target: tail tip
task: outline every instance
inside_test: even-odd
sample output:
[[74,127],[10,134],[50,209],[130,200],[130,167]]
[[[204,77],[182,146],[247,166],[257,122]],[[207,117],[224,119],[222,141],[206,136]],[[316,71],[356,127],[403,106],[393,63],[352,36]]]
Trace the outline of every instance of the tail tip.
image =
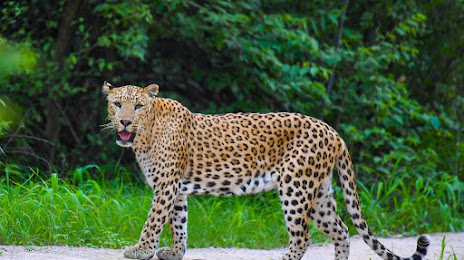
[[417,245],[423,247],[428,247],[430,245],[431,241],[431,237],[428,235],[426,234],[424,234],[420,236],[417,241]]

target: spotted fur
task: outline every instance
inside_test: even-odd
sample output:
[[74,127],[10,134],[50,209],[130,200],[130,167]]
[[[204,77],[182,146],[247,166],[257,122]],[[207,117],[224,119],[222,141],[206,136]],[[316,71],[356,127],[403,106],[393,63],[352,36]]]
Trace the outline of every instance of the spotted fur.
[[[417,250],[410,258],[402,258],[395,255],[381,244],[369,229],[360,208],[352,162],[345,143],[334,129],[318,119],[295,113],[240,113],[216,115],[208,115],[192,113],[177,101],[156,97],[158,86],[153,84],[145,88],[134,86],[115,87],[105,82],[103,89],[107,96],[110,127],[116,129],[119,145],[132,148],[149,185],[153,188],[155,194],[149,214],[138,243],[124,251],[125,257],[147,259],[156,254],[161,259],[182,259],[187,247],[187,194],[240,195],[278,189],[286,222],[290,243],[288,251],[281,259],[301,259],[311,241],[307,226],[311,220],[332,239],[335,246],[335,260],[348,259],[349,251],[348,229],[338,216],[331,183],[333,167],[337,167],[348,211],[358,232],[369,246],[383,259],[423,259],[430,242],[428,236],[421,236],[418,241]],[[168,222],[173,238],[173,247],[157,249],[161,232]]]

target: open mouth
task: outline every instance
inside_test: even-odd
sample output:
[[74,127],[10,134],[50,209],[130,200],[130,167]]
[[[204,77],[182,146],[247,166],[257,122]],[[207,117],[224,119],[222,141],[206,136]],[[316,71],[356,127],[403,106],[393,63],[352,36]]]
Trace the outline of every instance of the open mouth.
[[117,141],[118,143],[127,144],[131,144],[133,141],[135,137],[136,133],[134,132],[132,132],[132,133],[126,130],[124,130],[120,132],[117,132]]

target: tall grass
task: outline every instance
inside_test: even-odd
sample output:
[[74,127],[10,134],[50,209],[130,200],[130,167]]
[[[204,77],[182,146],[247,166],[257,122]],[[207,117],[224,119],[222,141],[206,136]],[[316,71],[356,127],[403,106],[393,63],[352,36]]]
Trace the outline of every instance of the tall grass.
[[448,231],[455,232],[464,230],[464,203],[464,183],[459,180],[457,176],[451,176],[447,174],[443,174],[432,178],[420,177],[408,177],[394,176],[386,182],[379,182],[370,186],[370,187],[360,184],[360,198],[368,222],[374,229],[377,233],[382,234],[403,233],[409,235],[434,231]]
[[[93,176],[89,170],[97,166],[76,169],[61,179],[55,173],[43,181],[37,171],[33,171],[29,178],[20,182],[11,178],[0,178],[0,244],[29,244],[48,245],[52,244],[82,246],[107,247],[117,248],[137,242],[151,204],[153,193],[148,187],[139,183],[134,184],[125,178],[117,179],[111,181],[95,180],[100,179],[99,175]],[[287,237],[283,215],[280,209],[279,200],[275,194],[269,193],[262,196],[233,197],[225,198],[210,196],[193,196],[189,198],[189,247],[221,246],[226,247],[234,246],[249,247],[275,247],[287,245]],[[170,245],[170,234],[167,227],[162,235],[161,245]]]
[[54,244],[108,247],[118,247],[132,242],[137,235],[134,231],[140,229],[146,215],[147,208],[151,203],[151,199],[148,195],[149,191],[141,187],[133,187],[129,184],[116,182],[108,183],[98,183],[93,180],[88,180],[76,186],[60,180],[56,174],[52,174],[50,178],[39,182],[28,180],[22,183],[7,181],[7,185],[2,185],[0,189],[0,244]]
[[[41,174],[33,169],[28,179],[19,178],[17,173],[13,167],[5,178],[0,177],[0,244],[27,244],[48,245],[53,244],[117,248],[137,242],[154,194],[149,188],[141,183],[129,181],[132,176],[122,173],[110,181],[104,179],[105,171],[93,165],[77,169],[60,178],[56,173],[45,179],[40,178]],[[365,215],[372,229],[378,234],[404,233],[411,234],[426,232],[464,231],[463,206],[458,202],[463,201],[464,192],[463,183],[451,176],[444,175],[436,179],[417,178],[413,179],[397,178],[368,187],[361,185],[359,189]],[[287,246],[288,238],[278,196],[275,192],[258,195],[239,197],[189,196],[189,247],[233,247],[267,248]],[[329,239],[312,224],[310,228],[313,241],[320,242]],[[170,233],[167,227],[162,235],[161,245],[170,245]],[[346,212],[343,204],[339,203],[339,212]],[[343,219],[347,224],[351,224],[346,215]],[[350,227],[350,232],[355,233],[354,227]]]
[[[211,196],[190,196],[189,201],[189,247],[207,247],[211,246],[224,247],[270,248],[283,247],[288,245],[288,235],[286,229],[284,217],[278,196],[276,192],[271,192],[258,195],[225,197]],[[327,236],[319,230],[312,224],[310,228],[313,240],[317,242],[322,242],[327,240]]]

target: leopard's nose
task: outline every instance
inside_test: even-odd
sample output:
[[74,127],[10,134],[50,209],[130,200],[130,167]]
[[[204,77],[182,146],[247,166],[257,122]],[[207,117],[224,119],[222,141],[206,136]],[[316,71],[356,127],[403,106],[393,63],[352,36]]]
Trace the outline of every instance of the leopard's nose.
[[122,122],[120,123],[126,127],[130,125],[131,124],[133,123],[129,120],[123,120],[119,121]]

